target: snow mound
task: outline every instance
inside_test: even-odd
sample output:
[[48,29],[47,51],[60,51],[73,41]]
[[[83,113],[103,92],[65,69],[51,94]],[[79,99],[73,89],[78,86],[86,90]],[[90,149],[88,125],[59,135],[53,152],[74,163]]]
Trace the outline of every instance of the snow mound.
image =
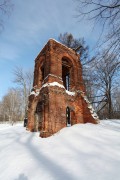
[[113,120],[111,121],[107,120],[105,121],[101,121],[98,125],[88,123],[86,124],[79,124],[69,127],[63,129],[54,135],[48,138],[40,138],[38,133],[33,133],[26,131],[22,124],[10,126],[5,129],[6,125],[0,125],[0,163],[0,179],[9,180],[39,180],[37,179],[46,180],[89,180],[114,180],[112,179],[119,180],[120,178],[120,172],[119,174],[120,166],[120,120]]

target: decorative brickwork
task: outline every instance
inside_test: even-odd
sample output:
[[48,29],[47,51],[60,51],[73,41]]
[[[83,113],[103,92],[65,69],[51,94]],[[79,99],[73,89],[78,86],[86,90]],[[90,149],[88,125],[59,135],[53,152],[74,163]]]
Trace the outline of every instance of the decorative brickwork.
[[73,125],[79,123],[88,123],[86,122],[96,123],[98,122],[98,118],[88,100],[85,94],[85,88],[83,83],[82,74],[82,67],[79,59],[79,55],[73,50],[59,43],[52,39],[51,38],[39,54],[35,60],[34,78],[33,87],[31,94],[29,97],[28,116],[28,122],[27,129],[31,131],[40,131],[40,137],[47,137],[57,132],[61,129],[67,126]]

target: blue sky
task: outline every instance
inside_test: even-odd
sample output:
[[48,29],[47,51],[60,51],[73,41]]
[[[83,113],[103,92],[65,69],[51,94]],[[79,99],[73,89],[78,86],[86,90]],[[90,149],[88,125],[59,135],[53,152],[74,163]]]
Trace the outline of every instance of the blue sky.
[[77,2],[73,0],[42,0],[44,1],[36,0],[13,0],[14,6],[11,16],[4,19],[4,29],[0,35],[0,101],[7,92],[8,88],[16,86],[12,81],[14,79],[13,70],[15,66],[21,66],[25,70],[34,68],[34,60],[37,55],[48,40],[49,38],[53,38],[57,40],[60,33],[70,32],[77,38],[84,37],[86,41],[90,46],[91,50],[94,45],[98,37],[98,31],[93,31],[93,27],[90,22],[84,22],[78,21],[78,19],[74,17],[77,13],[76,10],[77,6]]

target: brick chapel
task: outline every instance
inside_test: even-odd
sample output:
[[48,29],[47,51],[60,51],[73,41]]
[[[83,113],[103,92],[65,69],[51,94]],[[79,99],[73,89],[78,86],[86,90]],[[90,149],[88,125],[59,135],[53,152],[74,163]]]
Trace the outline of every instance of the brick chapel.
[[79,123],[88,123],[86,122],[94,123],[98,123],[98,116],[94,111],[87,98],[85,94],[85,89],[82,77],[82,68],[79,55],[73,50],[58,42],[52,39],[50,39],[38,55],[35,61],[34,77],[33,88],[29,97],[28,114],[28,122],[27,129],[33,132],[36,131],[40,131],[40,137],[48,137],[59,131],[61,129],[65,127],[73,125]]

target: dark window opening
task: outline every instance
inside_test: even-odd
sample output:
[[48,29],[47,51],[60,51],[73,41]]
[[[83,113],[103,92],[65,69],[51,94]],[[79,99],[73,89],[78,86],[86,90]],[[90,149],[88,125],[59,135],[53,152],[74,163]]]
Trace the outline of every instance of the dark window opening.
[[38,102],[36,109],[36,113],[38,113],[42,112],[42,107],[43,103],[42,102]]
[[42,78],[42,82],[44,79],[44,66],[42,66],[41,68]]
[[28,120],[26,117],[24,120],[24,127],[26,127],[27,126]]
[[63,84],[67,91],[68,90],[70,89],[70,67],[63,64],[62,67],[62,76]]
[[70,109],[68,106],[66,109],[66,122],[67,126],[71,126],[71,122]]

